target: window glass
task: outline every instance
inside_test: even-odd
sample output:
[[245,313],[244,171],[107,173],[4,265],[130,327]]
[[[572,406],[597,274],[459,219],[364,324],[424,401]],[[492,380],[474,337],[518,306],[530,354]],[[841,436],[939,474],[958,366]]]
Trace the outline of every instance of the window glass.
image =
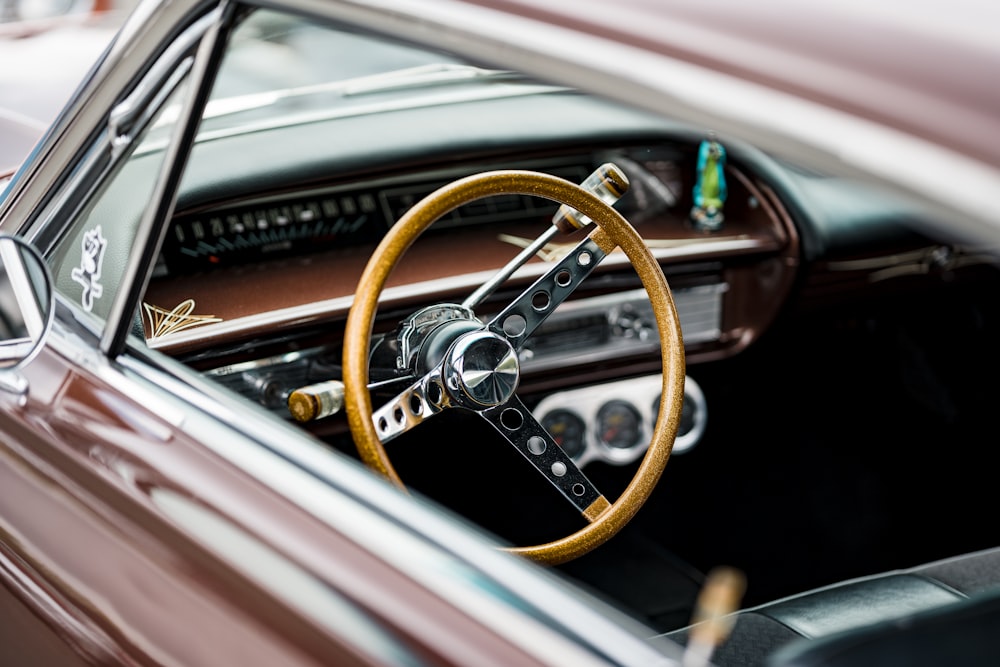
[[233,33],[201,127],[205,133],[271,120],[287,123],[317,119],[315,113],[335,107],[342,112],[346,109],[370,110],[372,102],[407,98],[425,84],[459,76],[466,65],[450,56],[367,35],[338,29],[302,18],[260,9],[247,18]]
[[143,213],[150,204],[156,182],[163,166],[168,140],[188,88],[186,79],[173,92],[140,135],[129,147],[72,224],[68,232],[59,241],[49,259],[55,280],[56,290],[101,322],[107,318],[124,273]]

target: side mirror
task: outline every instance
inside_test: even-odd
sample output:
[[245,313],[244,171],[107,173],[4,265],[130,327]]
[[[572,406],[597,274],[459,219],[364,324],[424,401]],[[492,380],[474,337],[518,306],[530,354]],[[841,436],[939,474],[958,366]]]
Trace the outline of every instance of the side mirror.
[[39,350],[52,321],[54,310],[54,294],[51,273],[40,254],[21,238],[0,234],[0,390],[22,394],[27,391],[27,382],[19,371]]

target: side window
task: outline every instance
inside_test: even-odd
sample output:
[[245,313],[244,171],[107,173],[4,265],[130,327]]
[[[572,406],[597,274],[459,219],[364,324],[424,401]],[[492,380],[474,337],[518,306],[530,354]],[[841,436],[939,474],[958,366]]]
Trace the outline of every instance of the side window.
[[107,318],[124,275],[142,216],[152,197],[154,188],[163,166],[170,133],[188,89],[186,80],[177,86],[121,156],[55,247],[49,260],[55,280],[55,290],[102,322]]

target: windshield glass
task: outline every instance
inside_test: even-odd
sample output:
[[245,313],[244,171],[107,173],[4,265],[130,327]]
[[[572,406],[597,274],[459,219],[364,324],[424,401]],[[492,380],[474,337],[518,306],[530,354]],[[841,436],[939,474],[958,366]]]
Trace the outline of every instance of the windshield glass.
[[336,38],[331,40],[331,27],[297,17],[261,10],[248,17],[234,32],[204,116],[202,132],[210,133],[276,122],[283,124],[347,115],[443,103],[472,96],[501,96],[523,91],[525,83],[513,73],[472,66],[448,55],[346,31],[337,31]]

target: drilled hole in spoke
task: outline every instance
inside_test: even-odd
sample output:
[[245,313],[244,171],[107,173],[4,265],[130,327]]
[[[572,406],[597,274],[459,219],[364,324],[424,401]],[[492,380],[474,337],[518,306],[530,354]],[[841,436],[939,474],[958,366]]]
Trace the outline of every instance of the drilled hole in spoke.
[[557,477],[562,477],[567,473],[568,469],[566,465],[562,461],[558,461],[552,464],[551,469],[552,474]]
[[388,428],[388,422],[384,417],[380,417],[378,421],[378,430],[382,433],[387,432]]
[[503,330],[505,334],[511,337],[517,337],[523,335],[527,327],[527,323],[524,317],[518,314],[507,316],[503,323]]
[[419,396],[415,393],[410,395],[409,400],[409,409],[412,415],[419,416],[422,412],[422,403]]
[[501,413],[500,422],[505,428],[511,431],[515,431],[523,425],[524,420],[522,414],[517,410],[513,408],[507,408]]
[[426,397],[429,402],[435,405],[440,405],[443,398],[443,389],[438,382],[429,382],[426,388]]
[[556,284],[560,287],[566,287],[570,285],[572,281],[572,277],[571,273],[567,270],[563,269],[556,274],[555,279]]
[[547,310],[551,303],[550,295],[544,291],[538,291],[532,295],[532,307],[537,311],[541,312]]
[[397,405],[393,411],[393,419],[399,424],[405,423],[405,415],[403,410],[401,406]]
[[572,486],[572,492],[575,496],[580,497],[584,495],[585,491],[585,487],[579,483],[577,483]]
[[585,267],[589,266],[591,263],[593,258],[590,252],[584,251],[579,254],[577,258],[577,262],[580,266]]
[[527,447],[530,453],[534,455],[541,455],[546,450],[546,443],[545,439],[539,436],[531,436],[527,442]]

